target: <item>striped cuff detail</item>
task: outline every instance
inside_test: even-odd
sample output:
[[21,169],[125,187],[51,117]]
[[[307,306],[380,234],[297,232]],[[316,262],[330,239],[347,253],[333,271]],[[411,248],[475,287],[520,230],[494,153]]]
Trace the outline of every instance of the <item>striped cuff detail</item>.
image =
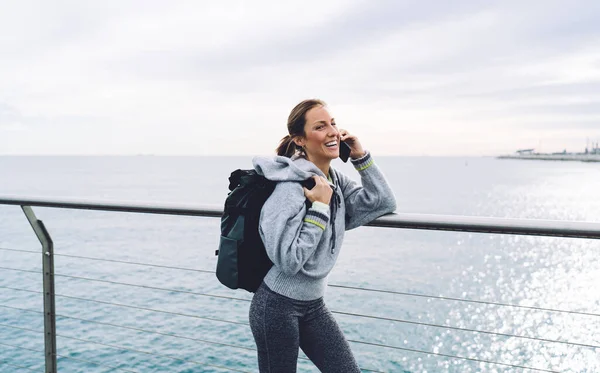
[[361,171],[365,170],[375,163],[374,162],[373,159],[368,151],[364,154],[366,155],[358,159],[352,159],[351,161],[354,166],[356,170]]
[[317,211],[311,208],[312,209],[309,209],[304,219],[305,222],[311,223],[319,227],[324,230],[325,230],[329,220],[329,216],[320,212]]

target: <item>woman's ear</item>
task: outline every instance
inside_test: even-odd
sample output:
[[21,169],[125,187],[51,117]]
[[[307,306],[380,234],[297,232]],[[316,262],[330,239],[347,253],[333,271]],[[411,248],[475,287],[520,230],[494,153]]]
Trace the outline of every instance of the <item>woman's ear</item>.
[[305,144],[305,140],[301,137],[294,137],[292,141],[299,147],[303,147]]

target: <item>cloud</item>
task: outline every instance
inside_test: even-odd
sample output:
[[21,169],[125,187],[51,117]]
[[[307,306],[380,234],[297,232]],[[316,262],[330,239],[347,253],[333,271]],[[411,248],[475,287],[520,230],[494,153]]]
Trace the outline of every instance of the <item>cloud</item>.
[[[594,1],[508,1],[489,3],[474,1],[306,1],[299,3],[239,0],[226,3],[187,1],[168,3],[160,1],[110,1],[99,3],[25,1],[11,4],[0,16],[0,79],[3,83],[0,110],[0,152],[27,153],[64,153],[249,154],[270,152],[284,134],[287,114],[296,102],[307,97],[321,97],[330,103],[334,116],[383,154],[484,154],[488,151],[513,150],[515,141],[525,143],[539,136],[555,136],[558,148],[577,144],[581,137],[600,137],[599,113],[600,87],[600,25],[595,18],[600,4]],[[35,136],[14,133],[15,123],[22,128],[35,128]]]

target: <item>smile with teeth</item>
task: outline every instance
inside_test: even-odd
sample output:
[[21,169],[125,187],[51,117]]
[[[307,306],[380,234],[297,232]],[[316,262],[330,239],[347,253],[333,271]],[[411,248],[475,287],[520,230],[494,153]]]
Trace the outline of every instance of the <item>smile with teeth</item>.
[[332,141],[325,144],[326,147],[331,148],[337,147],[337,141]]

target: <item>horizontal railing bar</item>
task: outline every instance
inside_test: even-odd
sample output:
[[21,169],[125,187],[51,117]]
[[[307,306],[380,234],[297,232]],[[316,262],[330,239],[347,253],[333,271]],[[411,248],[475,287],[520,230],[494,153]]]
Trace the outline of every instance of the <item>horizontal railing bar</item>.
[[354,343],[368,345],[378,347],[390,348],[392,349],[418,353],[444,357],[471,361],[480,363],[484,363],[498,365],[522,369],[538,371],[550,373],[561,373],[561,372],[543,369],[524,366],[516,365],[505,363],[466,357],[454,355],[439,353],[407,348],[392,346],[385,345],[374,343],[352,340],[349,339],[348,341]]
[[589,348],[595,349],[600,347],[595,345],[591,345],[573,342],[541,338],[519,335],[473,329],[450,326],[407,320],[375,316],[350,313],[332,310],[331,312],[337,314],[348,316],[374,319],[382,321],[389,321],[408,324],[423,326],[467,332],[479,333],[503,337],[526,339],[541,342],[556,343]]
[[8,270],[20,272],[33,273],[38,274],[42,273],[42,269],[40,269],[36,271],[32,270],[28,270],[16,268],[2,267],[0,267],[0,269],[4,270]]
[[[254,348],[224,343],[188,337],[175,334],[153,331],[144,329],[109,323],[96,321],[75,317],[59,314],[55,316],[70,319],[96,324],[114,327],[124,329],[148,333],[150,334],[166,336],[175,338],[180,339],[203,343],[222,346],[246,350],[251,351],[258,351]],[[375,373],[385,373],[382,372],[361,367],[362,370]],[[310,361],[311,360],[302,356],[297,357],[302,360]],[[39,312],[30,310],[23,309],[21,310],[26,311]]]
[[[540,338],[518,335],[495,332],[473,329],[427,323],[414,321],[383,317],[350,313],[340,311],[332,310],[332,313],[348,316],[376,319],[382,321],[388,321],[411,324],[445,329],[494,335],[502,337],[518,338],[532,340],[541,342],[556,343],[596,349],[600,347],[595,345],[591,345],[573,342]],[[92,323],[103,324],[110,326],[122,328],[168,336],[213,344],[218,344],[238,348],[253,350],[256,350],[246,347],[226,344],[218,342],[214,342],[175,335],[166,333],[156,332],[135,328],[112,324],[83,319],[62,315],[56,315],[63,317]],[[214,321],[219,321],[227,323],[232,321],[226,320],[211,319]],[[8,308],[19,309],[14,307],[7,307]]]
[[83,277],[79,276],[75,276],[60,274],[54,274],[55,277],[61,277],[68,278],[77,279],[95,282],[109,283],[112,284],[119,285],[156,290],[186,294],[202,296],[233,300],[248,302],[251,302],[251,299],[238,298],[234,297],[224,296],[211,294],[192,292],[192,291],[169,289],[171,288],[163,288],[144,285],[126,283],[100,279]]
[[[434,298],[477,303],[513,307],[538,310],[538,311],[559,312],[577,314],[589,316],[600,316],[597,314],[574,311],[570,311],[535,307],[514,305],[480,301],[455,298],[450,298],[427,295],[414,294],[372,289],[367,289],[348,287],[346,288],[361,290],[374,291],[411,296]],[[82,298],[71,297],[70,298],[118,306],[134,308],[155,312],[163,312],[188,317],[198,317],[196,316],[172,313],[165,311],[150,309],[125,305]],[[35,293],[43,293],[38,291],[8,287],[4,286],[0,286],[0,288]],[[215,295],[207,294],[194,293],[195,295],[199,295],[212,297]],[[241,298],[231,298],[231,299],[243,301],[251,301]],[[158,288],[160,290],[169,291],[173,291],[175,290]],[[329,285],[335,287],[344,287],[346,286],[333,285]],[[213,321],[222,321],[224,320],[210,319]],[[69,297],[64,295],[57,295],[58,296]],[[129,284],[125,284],[123,285],[136,286]]]
[[110,323],[91,320],[70,316],[59,314],[55,316],[66,319],[70,319],[89,323],[130,330],[148,333],[158,335],[172,337],[191,341],[228,347],[247,350],[252,351],[256,351],[256,349],[244,346],[241,346],[230,344],[200,339],[190,337],[182,336],[176,334],[159,332],[133,327],[123,325],[119,325]]
[[[580,311],[576,311],[541,307],[520,305],[470,299],[441,296],[403,292],[380,289],[358,287],[336,284],[328,284],[328,287],[375,292],[406,296],[429,298],[433,299],[454,301],[506,307],[519,308],[530,310],[561,313],[574,314],[578,315],[600,317],[600,314]],[[146,263],[130,262],[98,258],[61,254],[55,254],[55,256],[61,256],[77,258],[137,265],[143,266],[164,268],[191,271],[204,273],[215,274],[214,271],[175,267],[158,265]],[[2,250],[18,251],[39,254],[39,252],[12,249],[0,248]],[[199,293],[191,293],[197,295],[219,297],[225,297],[221,296]],[[230,297],[229,299],[245,301],[251,301],[247,299]],[[131,284],[118,283],[118,284],[132,286],[140,286]],[[177,290],[169,289],[159,289],[164,290],[177,292]],[[4,268],[15,270],[11,268]],[[84,278],[88,280],[93,279]]]
[[21,330],[24,331],[32,332],[40,334],[44,334],[44,331],[42,330],[37,330],[20,327],[19,327],[12,325],[0,324],[0,327],[4,327],[8,328]]
[[527,306],[495,302],[478,300],[431,295],[402,292],[387,290],[368,288],[357,287],[335,284],[328,284],[330,287],[365,291],[370,292],[377,292],[390,294],[407,296],[428,298],[442,300],[458,301],[461,302],[482,304],[507,307],[520,308],[531,310],[551,312],[574,314],[586,316],[591,316],[600,317],[600,314],[578,311],[574,311],[550,308],[546,308],[533,306]]
[[[499,218],[489,217],[462,216],[404,213],[395,213],[381,217],[366,225],[380,227],[433,230],[520,235],[545,236],[600,239],[600,223],[575,221],[543,220]],[[186,205],[129,203],[37,198],[0,196],[0,204],[10,205],[29,206],[106,211],[142,213],[172,215],[215,217],[221,217],[223,213],[222,206],[206,205],[190,207]]]
[[28,312],[35,313],[43,314],[45,312],[36,310],[22,308],[9,306],[7,305],[0,304],[0,307],[16,310]]
[[116,367],[109,365],[104,364],[89,360],[80,358],[75,358],[70,356],[55,354],[54,356],[70,360],[92,364],[97,366],[110,368],[114,370],[122,371],[132,373],[140,373],[139,371],[135,371],[123,368]]
[[[539,341],[542,342],[549,342],[573,345],[590,348],[600,348],[599,346],[590,345],[565,341],[551,340],[540,338],[516,335],[487,331],[448,326],[444,325],[439,325],[413,321],[389,318],[367,315],[355,314],[332,310],[333,313],[358,317],[375,319],[385,321],[392,321],[402,323],[426,326],[470,332],[476,332],[484,334],[495,335],[503,337],[513,337]],[[181,291],[169,289],[144,286],[111,281],[74,276],[64,275],[54,275],[56,276],[93,281],[129,286],[135,287],[148,288],[155,290],[174,292],[206,296],[212,296],[210,295],[197,293],[186,291]],[[214,321],[229,322],[228,320],[211,319]],[[234,298],[237,300],[252,301],[239,298]]]
[[82,256],[71,255],[65,254],[54,254],[55,256],[81,259],[101,261],[117,263],[135,265],[150,267],[160,268],[171,269],[194,272],[214,274],[216,272],[212,270],[206,270],[187,268],[171,266],[162,265],[147,263],[143,263],[128,261],[123,261],[119,260],[98,258]]
[[[557,372],[540,369],[507,364],[483,360],[480,360],[458,356],[437,353],[419,350],[410,349],[394,346],[379,344],[368,342],[352,340],[348,341],[355,343],[395,349],[427,354],[436,355],[440,356],[474,361],[513,367],[524,369],[528,369],[541,371],[555,373]],[[86,300],[99,303],[108,303],[108,304],[126,307],[139,308],[139,307],[130,306],[111,303],[81,298],[76,298],[74,299]],[[170,312],[149,309],[143,309],[148,311],[163,312],[174,314]],[[225,320],[212,320],[215,321],[220,321],[230,323],[237,323],[233,322]],[[196,316],[179,314],[175,314],[177,315],[191,317],[198,317]],[[238,323],[244,325],[249,325],[246,323]],[[39,332],[34,330],[30,330],[28,331]],[[60,335],[60,337],[66,337],[61,335]],[[518,335],[513,337],[519,337]],[[68,298],[74,298],[72,297],[67,297]]]
[[[469,332],[475,332],[506,337],[513,337],[539,341],[542,342],[551,342],[572,345],[589,348],[600,348],[599,346],[555,340],[551,340],[540,338],[516,335],[479,330],[455,327],[443,325],[439,325],[413,321],[373,316],[369,315],[355,314],[332,310],[333,313],[358,317],[376,319],[384,321],[395,321],[395,322],[450,329]],[[131,284],[126,283],[75,276],[54,274],[55,276],[107,283],[128,286],[152,289],[153,290],[157,290],[212,297],[212,295],[192,292],[188,291],[182,291],[170,289]],[[240,300],[249,302],[252,300],[239,298],[228,298],[231,299]],[[215,321],[230,322],[225,320],[211,319]]]
[[41,251],[35,251],[25,250],[17,249],[1,248],[0,246],[0,250],[4,251],[8,251],[21,252],[28,253],[41,254]]
[[[170,269],[180,270],[194,272],[214,274],[216,272],[213,270],[206,270],[187,268],[154,264],[148,263],[143,263],[128,261],[124,261],[112,259],[99,258],[66,254],[59,254],[55,253],[54,256],[57,257],[64,257],[81,259],[101,261],[107,262],[118,263],[151,267]],[[35,251],[15,249],[4,248],[0,247],[0,250],[37,254],[41,254],[41,251]]]
[[0,361],[0,366],[4,365],[21,369],[38,372],[42,371],[43,373],[43,369],[35,369],[27,367],[9,363],[5,361],[1,362]]
[[115,303],[84,298],[57,294],[55,295],[58,297],[86,301],[90,301],[90,302],[109,305],[121,307],[141,310],[153,312],[162,313],[178,316],[193,318],[211,321],[228,323],[241,325],[248,326],[248,323],[240,322],[211,318],[195,315],[186,314],[154,309],[128,305]]
[[[600,314],[580,311],[576,311],[552,308],[519,305],[506,303],[451,297],[422,294],[403,292],[380,289],[358,287],[336,284],[328,284],[328,287],[375,292],[406,296],[429,298],[433,299],[472,303],[505,307],[520,308],[530,310],[572,314],[588,316],[600,317]],[[131,262],[106,259],[62,254],[55,254],[55,256],[61,256],[101,261],[114,262],[126,264],[182,270],[199,272],[204,273],[215,274],[215,271],[207,270],[199,270],[193,269],[159,265],[147,263]],[[0,250],[16,251],[39,254],[39,252],[4,248],[0,248]],[[228,298],[230,299],[246,301],[250,300],[239,298]],[[199,295],[222,297],[218,296],[196,293],[194,294]],[[168,291],[176,291],[170,289]],[[127,284],[133,287],[134,285]]]
[[25,289],[9,287],[0,285],[0,288],[12,290],[19,291],[28,292],[33,293],[40,294],[44,293],[42,291],[38,291]]
[[[517,308],[540,311],[572,314],[588,316],[600,317],[600,314],[580,311],[576,311],[532,306],[528,306],[479,300],[440,296],[402,292],[388,290],[350,286],[337,284],[328,284],[328,287],[375,292],[407,296],[428,298],[441,300],[445,300],[490,305]],[[61,254],[55,254],[55,256],[60,256],[101,261],[112,262],[162,268],[190,271],[205,273],[215,274],[215,271],[185,268],[144,263],[123,261],[90,257]],[[39,252],[4,248],[0,248],[0,250],[17,251],[22,252],[39,254]],[[219,297],[223,297],[198,293],[191,293],[198,295]],[[250,300],[239,298],[227,298],[237,300],[248,301]],[[122,285],[136,286],[138,285],[123,284]],[[176,291],[171,289],[161,289],[163,290]],[[8,270],[13,268],[4,268]]]
[[125,203],[121,202],[97,201],[89,201],[70,199],[54,199],[19,197],[12,197],[0,196],[0,205],[7,205],[30,206],[87,210],[140,213],[170,215],[196,216],[213,217],[221,217],[223,212],[222,207],[205,205],[192,207],[186,205],[164,204]]
[[144,351],[139,350],[135,349],[126,348],[119,346],[93,341],[83,339],[79,338],[61,335],[57,335],[57,337],[74,340],[78,341],[107,347],[117,349],[123,351],[138,353],[149,355],[157,357],[167,358],[172,360],[184,362],[202,366],[209,366],[215,368],[231,371],[239,372],[244,373],[253,373],[236,369],[213,364],[209,364],[192,360],[179,358],[167,355],[163,355],[152,352]]
[[[95,303],[104,304],[121,307],[141,310],[153,312],[162,313],[179,316],[199,319],[218,322],[241,325],[245,326],[249,326],[248,323],[232,321],[228,320],[204,317],[202,316],[178,313],[168,311],[146,308],[116,303],[102,301],[84,298],[75,297],[56,294],[56,296],[79,300],[87,301]],[[4,305],[0,305],[0,307],[8,308],[18,310],[30,312],[42,313],[44,312],[38,311],[30,310],[14,307]],[[11,328],[19,329],[36,332],[43,333],[43,331],[39,331],[6,325],[0,324],[0,327],[5,326]],[[19,288],[14,290],[20,290]],[[62,317],[68,317],[67,315]]]
[[[517,308],[540,311],[573,314],[585,316],[589,316],[600,317],[600,314],[580,311],[574,311],[550,308],[546,308],[533,306],[527,306],[487,301],[476,300],[450,297],[420,294],[394,291],[378,289],[357,287],[335,284],[328,284],[329,287],[384,293],[398,295],[436,299],[490,305]],[[149,287],[144,285],[129,284],[104,280],[64,275],[56,275],[54,276],[67,277],[92,281],[103,282],[127,286],[147,288],[157,290],[192,294],[195,295],[221,298],[249,302],[252,300],[241,298],[229,297],[217,295],[170,289],[153,287]],[[15,271],[30,272],[27,270],[23,270],[11,268],[0,267],[0,269],[15,270]],[[141,263],[139,265],[145,265]]]
[[43,354],[46,351],[42,350],[39,350],[26,347],[21,346],[17,346],[3,343],[0,342],[0,345],[3,346],[10,347],[12,348],[25,350],[35,352],[39,352]]
[[[130,330],[141,332],[157,335],[172,337],[174,338],[215,345],[222,346],[251,351],[258,351],[254,348],[224,343],[188,337],[170,333],[166,333],[137,328],[123,325],[119,325],[110,323],[91,320],[70,316],[59,314],[55,315],[62,318],[69,319],[95,324]],[[309,361],[309,359],[301,356],[297,358]],[[365,370],[373,372],[378,372],[376,371],[369,370],[363,368]],[[28,311],[30,310],[23,309],[23,311]]]
[[[360,344],[369,345],[377,347],[391,348],[393,349],[439,356],[485,363],[506,366],[514,368],[526,369],[552,373],[561,373],[559,372],[542,369],[496,362],[471,358],[452,355],[405,348],[401,347],[391,346],[373,343],[353,340],[349,340],[349,342]],[[169,358],[181,361],[188,362],[200,365],[205,365],[207,364],[196,362],[190,360],[180,359],[137,350],[132,350],[111,345],[86,340],[62,335],[56,335],[59,337],[68,339],[77,340],[89,343],[101,345],[127,351],[153,355],[156,356]],[[35,350],[18,346],[7,345],[0,342],[0,345],[3,345],[16,348],[20,348],[37,352],[44,352],[40,350]],[[211,365],[211,366],[233,371],[244,372],[237,370]],[[69,357],[58,355],[56,356],[68,358]]]
[[[228,321],[227,320],[215,319],[194,315],[178,313],[167,311],[147,308],[116,303],[96,300],[92,299],[58,294],[55,294],[56,297],[60,297],[70,299],[86,301],[102,304],[147,311],[168,314],[178,316],[194,318],[206,320],[211,321],[224,322],[242,325],[248,326],[248,323]],[[0,285],[0,288],[33,293],[41,294],[43,292],[24,289],[8,287]]]
[[[224,346],[252,351],[256,351],[256,349],[248,347],[229,344],[205,340],[182,336],[174,334],[158,332],[127,326],[91,320],[70,316],[59,314],[55,315],[59,317],[81,321],[89,323],[108,326],[142,332],[158,335],[167,336],[191,341]],[[0,307],[29,312],[43,314],[43,311],[39,311],[15,307],[4,305],[0,305]],[[25,330],[35,332],[39,332],[39,331],[28,329],[22,329]],[[0,324],[2,326],[12,327],[13,326],[4,325]],[[302,359],[304,357],[298,357]]]
[[[559,312],[592,316],[600,316],[597,314],[583,312],[551,309],[547,309],[538,307],[526,306],[522,306],[489,302],[440,297],[390,291],[354,287],[337,285],[329,285],[333,287],[361,290],[376,292],[380,292],[403,295],[407,295],[423,297],[443,299],[486,304],[500,306],[516,307],[541,311],[546,311]],[[154,287],[143,285],[134,284],[84,277],[59,274],[55,274],[56,277],[61,277],[85,280],[89,281],[107,283],[126,286],[143,288],[155,290],[179,293],[210,297],[221,298],[247,302],[251,302],[251,299],[231,297],[218,295],[194,292],[183,290],[178,290],[167,288]]]
[[579,221],[531,219],[502,218],[470,216],[401,213],[385,215],[365,225],[367,226],[412,229],[480,233],[556,237],[573,238],[600,239],[600,223]]
[[[556,343],[595,349],[600,347],[600,346],[586,344],[573,342],[525,336],[474,329],[465,328],[421,322],[391,318],[368,315],[358,314],[332,310],[331,313],[348,316],[374,319],[382,321],[389,321],[408,324],[446,329],[467,332],[471,332],[498,336],[503,337],[526,339],[541,342]],[[0,326],[37,332],[39,331],[0,324]],[[209,319],[212,321],[217,321],[227,323],[235,323],[231,321],[220,319]],[[150,331],[122,326],[113,325],[109,326],[114,326],[148,332]],[[175,335],[156,332],[153,333],[172,336]],[[15,307],[5,306],[0,305],[2,307],[16,309],[20,309]],[[79,319],[79,320],[90,322],[95,322],[89,320]],[[77,318],[66,316],[62,316],[68,318],[77,319]],[[195,340],[187,337],[181,337],[181,338]],[[208,343],[214,343],[209,341],[201,341]],[[228,345],[231,347],[237,347],[237,346]],[[100,322],[96,322],[94,323],[104,324]],[[244,326],[249,324],[243,323]]]

